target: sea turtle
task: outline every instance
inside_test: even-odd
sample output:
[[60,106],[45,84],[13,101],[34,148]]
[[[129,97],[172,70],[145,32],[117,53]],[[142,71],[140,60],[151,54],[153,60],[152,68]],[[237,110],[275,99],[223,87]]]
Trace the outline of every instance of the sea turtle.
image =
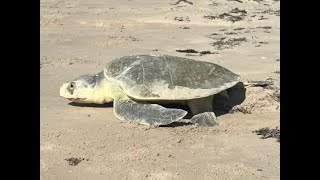
[[213,112],[212,101],[214,95],[220,93],[226,95],[226,89],[233,87],[240,81],[240,76],[217,64],[180,57],[165,55],[133,55],[115,59],[109,62],[102,72],[94,75],[84,75],[63,84],[60,89],[60,95],[65,98],[77,103],[96,103],[100,104],[113,102],[114,113],[117,119],[135,121],[141,124],[152,126],[166,125],[179,120],[186,116],[187,111],[175,108],[166,108],[160,105],[166,103],[179,103],[188,105],[193,115],[190,122],[203,126],[212,126],[217,124],[216,117]]

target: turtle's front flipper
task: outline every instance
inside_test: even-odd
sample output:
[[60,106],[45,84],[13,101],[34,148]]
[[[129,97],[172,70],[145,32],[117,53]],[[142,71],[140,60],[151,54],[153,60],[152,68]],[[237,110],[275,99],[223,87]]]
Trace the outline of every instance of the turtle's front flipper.
[[134,101],[124,95],[121,95],[114,99],[114,113],[117,118],[121,120],[130,120],[138,122],[140,124],[147,125],[155,127],[161,125],[166,125],[176,121],[183,118],[187,113],[188,112],[180,109],[177,109],[165,108],[161,106],[156,104],[140,103]]

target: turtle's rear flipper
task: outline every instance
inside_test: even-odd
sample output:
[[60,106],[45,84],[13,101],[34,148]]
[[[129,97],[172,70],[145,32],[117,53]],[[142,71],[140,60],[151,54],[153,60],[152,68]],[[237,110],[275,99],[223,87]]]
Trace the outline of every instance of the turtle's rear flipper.
[[161,125],[166,125],[176,121],[183,118],[187,113],[188,112],[180,109],[177,109],[165,108],[159,105],[155,104],[142,103],[138,103],[124,96],[120,96],[122,97],[115,98],[114,101],[114,113],[117,118],[121,120],[130,120],[135,121],[140,124],[147,125],[155,127]]
[[[189,99],[188,104],[194,116],[191,118],[191,122],[198,125],[203,126],[210,127],[218,124],[217,121],[217,119],[213,111],[212,103],[213,97],[214,96],[211,96],[207,97],[190,100]],[[227,94],[226,90],[225,93]]]
[[214,113],[212,112],[203,112],[205,113],[201,113],[196,115],[191,118],[191,122],[198,125],[202,126],[211,127],[215,125],[218,125],[217,119]]
[[230,99],[229,95],[227,91],[228,90],[224,90],[220,92],[219,95],[220,95],[226,98],[226,99]]

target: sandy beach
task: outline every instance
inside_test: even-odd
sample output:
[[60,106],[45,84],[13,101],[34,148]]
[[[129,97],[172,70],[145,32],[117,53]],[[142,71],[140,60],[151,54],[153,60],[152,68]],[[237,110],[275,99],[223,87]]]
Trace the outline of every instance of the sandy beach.
[[[267,127],[273,129],[280,126],[280,1],[272,0],[196,0],[182,1],[176,4],[177,0],[40,0],[40,176],[41,180],[58,179],[95,179],[100,180],[137,179],[164,180],[171,179],[192,180],[196,179],[221,180],[239,180],[280,179],[280,143],[274,138],[262,139],[252,131]],[[274,83],[266,87],[246,87],[244,101],[234,107],[230,113],[223,113],[218,116],[219,125],[212,127],[203,127],[192,125],[181,125],[153,128],[130,122],[123,122],[116,119],[111,106],[74,106],[67,100],[59,96],[59,89],[62,83],[84,74],[93,74],[102,71],[107,62],[119,57],[140,54],[164,54],[190,58],[215,63],[227,68],[241,76],[242,81],[259,81],[268,78]],[[231,96],[238,97],[237,92],[230,90]]]

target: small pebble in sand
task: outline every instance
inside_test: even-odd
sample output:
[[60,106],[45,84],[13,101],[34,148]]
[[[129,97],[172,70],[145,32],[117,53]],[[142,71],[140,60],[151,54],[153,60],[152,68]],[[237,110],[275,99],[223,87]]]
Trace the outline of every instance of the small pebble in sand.
[[170,154],[169,153],[168,157],[174,158],[174,156]]

